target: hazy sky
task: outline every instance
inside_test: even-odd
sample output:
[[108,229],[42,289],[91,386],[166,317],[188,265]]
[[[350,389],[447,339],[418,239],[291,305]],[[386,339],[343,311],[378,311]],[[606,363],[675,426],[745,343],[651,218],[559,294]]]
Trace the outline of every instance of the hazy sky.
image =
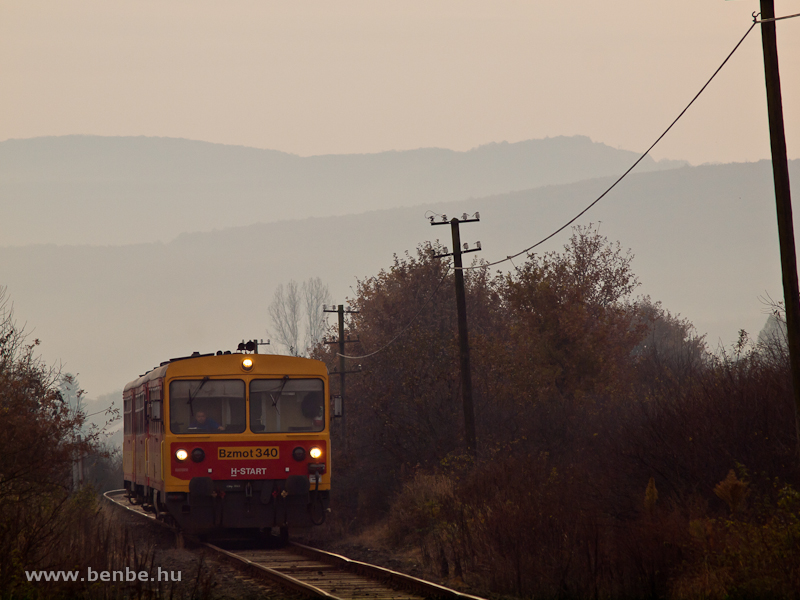
[[[688,102],[748,28],[758,0],[566,0],[559,2],[492,0],[280,0],[158,0],[0,0],[0,139],[69,134],[169,136],[282,150],[302,155],[373,152],[433,146],[464,150],[484,143],[580,134],[615,147],[643,151]],[[655,158],[681,158],[696,163],[758,160],[769,156],[760,32],[757,28],[688,115],[653,154]],[[777,23],[789,155],[800,158],[800,18]],[[799,0],[775,0],[778,14],[800,13]]]

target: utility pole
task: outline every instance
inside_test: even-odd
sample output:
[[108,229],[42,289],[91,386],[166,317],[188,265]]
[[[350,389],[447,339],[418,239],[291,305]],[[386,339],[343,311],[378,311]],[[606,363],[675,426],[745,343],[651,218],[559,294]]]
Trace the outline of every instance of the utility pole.
[[[454,250],[452,254],[454,260],[455,274],[455,286],[458,322],[461,381],[466,443],[469,454],[474,458],[477,453],[477,448],[472,389],[468,331],[464,279],[461,254],[481,250],[480,242],[476,242],[476,248],[470,249],[465,243],[462,250],[459,227],[460,223],[477,222],[481,219],[476,211],[472,219],[465,213],[460,221],[456,216],[450,220],[452,239]],[[442,220],[437,222],[431,217],[431,225],[443,225],[448,223],[446,215],[442,215]],[[435,257],[442,257],[452,255],[446,252]]]
[[787,336],[795,406],[797,445],[798,460],[800,457],[800,290],[798,284],[797,265],[792,213],[790,186],[778,62],[774,0],[760,0],[762,44],[763,50],[772,160],[784,294],[784,302],[786,313]]
[[338,344],[339,348],[339,365],[338,370],[340,377],[340,388],[339,392],[342,399],[342,410],[341,417],[343,441],[345,452],[347,448],[346,419],[345,402],[345,379],[346,373],[354,373],[360,371],[347,371],[345,367],[345,343],[353,343],[359,340],[345,340],[344,329],[344,314],[356,314],[360,311],[345,309],[344,305],[332,306],[323,305],[323,313],[338,313],[338,341],[333,341],[323,340],[327,344]]

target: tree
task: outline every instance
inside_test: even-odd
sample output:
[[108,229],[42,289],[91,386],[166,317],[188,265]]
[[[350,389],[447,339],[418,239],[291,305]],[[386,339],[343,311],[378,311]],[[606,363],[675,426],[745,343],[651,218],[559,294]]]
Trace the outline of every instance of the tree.
[[305,338],[305,348],[309,349],[317,345],[324,335],[326,328],[326,320],[322,305],[331,304],[331,296],[327,285],[323,284],[321,278],[309,278],[303,285],[302,291],[305,307],[306,325]]
[[306,355],[306,350],[317,344],[322,337],[326,327],[325,316],[322,306],[330,302],[330,295],[327,285],[326,286],[319,277],[306,280],[301,287],[294,279],[285,284],[280,284],[275,291],[273,299],[268,308],[273,328],[271,335],[294,356]]
[[0,441],[0,545],[0,597],[5,597],[16,579],[23,578],[20,568],[36,569],[50,564],[53,544],[63,534],[72,485],[72,464],[77,456],[96,451],[97,432],[79,438],[78,433],[86,417],[68,404],[58,391],[58,385],[65,383],[58,371],[45,365],[34,353],[40,341],[27,342],[24,331],[15,325],[12,308],[7,301],[4,288],[0,288],[0,427],[3,432]]
[[525,264],[498,282],[498,291],[508,315],[508,333],[514,350],[508,358],[514,370],[524,375],[510,380],[516,389],[508,391],[518,397],[528,396],[532,400],[589,406],[624,395],[627,388],[626,367],[630,362],[632,352],[645,331],[637,321],[638,307],[630,296],[639,283],[631,269],[632,254],[623,252],[618,242],[610,243],[594,227],[576,227],[563,252],[529,256]]
[[276,288],[272,302],[268,308],[274,330],[270,334],[275,337],[279,343],[286,347],[291,355],[299,356],[300,296],[297,282],[291,280],[285,287],[282,283]]
[[632,352],[637,359],[637,377],[648,394],[653,383],[657,381],[662,388],[667,382],[671,382],[674,392],[697,375],[710,359],[704,336],[697,333],[689,321],[673,315],[658,302],[652,302],[648,296],[637,301],[638,324],[645,327],[646,334]]

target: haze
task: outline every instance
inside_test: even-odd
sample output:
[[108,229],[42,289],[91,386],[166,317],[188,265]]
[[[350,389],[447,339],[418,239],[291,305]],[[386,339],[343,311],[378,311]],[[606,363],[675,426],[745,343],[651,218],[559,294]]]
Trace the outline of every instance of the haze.
[[[229,347],[244,337],[264,334],[267,304],[279,282],[321,275],[341,303],[356,279],[390,266],[393,257],[434,236],[422,217],[428,209],[455,214],[480,210],[484,221],[469,232],[469,242],[482,239],[487,261],[516,253],[570,219],[653,142],[687,104],[750,27],[757,0],[620,0],[549,3],[493,0],[269,1],[0,1],[0,285],[6,285],[19,319],[41,340],[44,359],[78,373],[91,396],[113,391],[134,375],[170,356]],[[766,159],[770,158],[760,31],[756,27],[702,96],[631,177],[579,223],[603,221],[602,231],[634,252],[643,292],[695,323],[711,344],[733,342],[740,327],[755,335],[766,318],[759,296],[781,297],[771,180]],[[788,157],[800,159],[800,20],[777,23]],[[559,169],[532,153],[516,161],[506,158],[524,148],[543,148]],[[799,0],[775,0],[778,16],[800,12]],[[566,232],[538,250],[558,251],[569,236]],[[143,286],[142,273],[163,278],[159,286]],[[607,158],[582,161],[578,147]],[[260,243],[291,234],[282,246]],[[305,244],[309,226],[320,232]],[[328,236],[350,226],[349,236]],[[252,246],[236,246],[245,235]]]

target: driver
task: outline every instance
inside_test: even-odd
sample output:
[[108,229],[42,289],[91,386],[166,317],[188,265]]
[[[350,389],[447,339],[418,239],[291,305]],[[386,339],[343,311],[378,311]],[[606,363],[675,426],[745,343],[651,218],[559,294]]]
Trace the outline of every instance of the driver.
[[213,419],[208,417],[204,411],[197,411],[195,414],[190,424],[190,428],[205,431],[223,431],[225,427],[220,425]]

